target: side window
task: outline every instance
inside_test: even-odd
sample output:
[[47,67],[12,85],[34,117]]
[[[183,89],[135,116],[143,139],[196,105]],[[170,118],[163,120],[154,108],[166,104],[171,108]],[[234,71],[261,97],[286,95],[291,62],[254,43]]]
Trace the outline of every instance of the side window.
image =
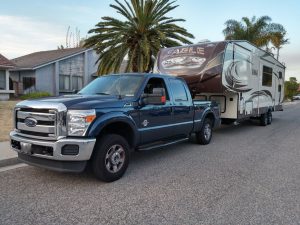
[[280,70],[279,75],[279,79],[282,79],[282,72]]
[[150,78],[144,90],[144,93],[147,94],[153,94],[153,88],[164,88],[165,90],[166,95],[166,99],[167,101],[170,100],[167,88],[166,87],[164,80],[161,78]]
[[281,92],[281,87],[283,86],[279,85],[278,86],[278,92]]
[[262,82],[262,85],[265,86],[272,87],[272,68],[265,66],[263,66]]
[[188,101],[188,99],[185,88],[183,84],[180,80],[176,79],[170,79],[171,86],[173,94],[175,101]]

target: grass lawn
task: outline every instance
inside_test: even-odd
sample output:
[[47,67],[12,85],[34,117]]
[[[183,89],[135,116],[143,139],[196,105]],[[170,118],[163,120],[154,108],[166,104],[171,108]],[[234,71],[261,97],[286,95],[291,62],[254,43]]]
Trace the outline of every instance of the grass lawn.
[[13,112],[14,106],[19,102],[17,101],[0,101],[0,141],[8,141],[9,139],[9,133],[13,128]]

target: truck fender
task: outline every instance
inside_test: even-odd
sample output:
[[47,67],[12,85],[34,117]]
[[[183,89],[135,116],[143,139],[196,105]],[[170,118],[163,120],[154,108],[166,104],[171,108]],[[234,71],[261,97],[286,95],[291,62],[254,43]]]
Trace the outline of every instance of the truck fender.
[[209,108],[207,109],[203,112],[201,122],[199,123],[195,123],[194,130],[194,132],[196,132],[200,131],[203,125],[205,118],[210,117],[212,117],[214,121],[213,122],[212,126],[214,127],[218,126],[219,122],[220,124],[220,119],[217,118],[213,111]]
[[87,135],[93,137],[97,137],[101,132],[104,128],[111,124],[115,123],[120,122],[124,123],[130,127],[133,133],[133,139],[131,144],[130,142],[130,146],[135,147],[137,144],[138,137],[138,133],[136,124],[133,119],[133,118],[121,112],[110,112],[112,113],[107,113],[101,116],[94,121],[92,125],[89,129]]

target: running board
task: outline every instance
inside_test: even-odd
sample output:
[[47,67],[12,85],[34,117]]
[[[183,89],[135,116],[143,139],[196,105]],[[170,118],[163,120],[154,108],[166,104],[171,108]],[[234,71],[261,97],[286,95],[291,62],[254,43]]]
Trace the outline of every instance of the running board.
[[180,139],[168,142],[165,142],[161,144],[148,146],[141,146],[136,150],[141,151],[145,151],[157,148],[165,147],[167,146],[181,142],[183,142],[189,140],[189,138],[183,138],[181,139]]

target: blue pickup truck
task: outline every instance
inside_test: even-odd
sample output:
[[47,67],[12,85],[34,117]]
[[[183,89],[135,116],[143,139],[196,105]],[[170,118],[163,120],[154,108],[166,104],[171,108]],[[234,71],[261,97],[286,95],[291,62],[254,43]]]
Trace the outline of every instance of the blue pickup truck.
[[125,172],[128,166],[131,151],[143,151],[176,143],[188,139],[191,134],[195,134],[195,140],[200,144],[208,144],[212,136],[212,128],[220,124],[219,113],[219,108],[216,103],[208,101],[193,101],[188,86],[183,79],[166,75],[152,74],[118,74],[101,76],[93,81],[76,94],[35,100],[29,100],[18,103],[15,109],[15,129],[10,133],[12,149],[18,152],[19,159],[31,165],[38,166],[58,171],[79,172],[83,171],[89,162],[96,177],[103,181],[110,182],[119,179]]

